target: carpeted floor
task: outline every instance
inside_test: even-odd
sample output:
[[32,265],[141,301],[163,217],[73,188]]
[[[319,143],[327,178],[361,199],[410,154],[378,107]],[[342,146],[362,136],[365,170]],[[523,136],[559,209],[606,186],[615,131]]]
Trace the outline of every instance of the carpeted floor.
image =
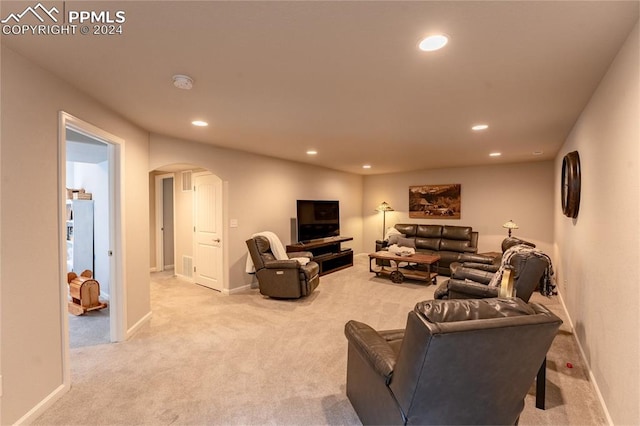
[[106,308],[87,312],[83,315],[79,316],[69,314],[69,339],[71,348],[79,348],[79,347],[105,344],[110,342],[109,305]]
[[[272,300],[264,297],[255,289],[228,296],[163,274],[153,274],[151,286],[153,319],[128,342],[75,348],[71,350],[72,389],[33,423],[40,425],[86,425],[90,424],[129,425],[200,425],[225,424],[320,425],[325,424],[356,425],[360,423],[345,394],[346,342],[343,332],[344,324],[351,319],[362,321],[377,329],[404,328],[407,313],[419,301],[432,298],[435,287],[415,282],[396,284],[368,272],[368,256],[358,255],[354,267],[322,277],[320,285],[310,297],[293,301]],[[534,385],[526,398],[526,407],[520,419],[520,425],[600,425],[606,423],[566,320],[548,355],[547,410],[535,409]],[[558,298],[548,299],[537,294],[532,301],[542,303],[564,318]]]

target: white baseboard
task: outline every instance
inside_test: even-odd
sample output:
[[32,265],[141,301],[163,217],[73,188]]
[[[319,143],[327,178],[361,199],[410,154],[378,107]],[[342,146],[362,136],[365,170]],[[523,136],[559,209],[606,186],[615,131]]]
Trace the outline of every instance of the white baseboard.
[[156,272],[157,270],[157,268],[155,267],[151,267],[150,270],[150,272]]
[[185,280],[189,282],[195,282],[194,277],[190,277],[182,274],[175,273],[175,276],[181,279]]
[[229,289],[224,289],[223,288],[222,293],[226,295],[230,295],[243,291],[247,290],[252,288],[250,284],[248,284],[237,288]]
[[29,425],[34,421],[57,401],[66,393],[70,390],[70,384],[61,384],[52,392],[35,406],[21,418],[14,423],[16,425]]
[[588,373],[589,379],[596,393],[597,397],[606,419],[608,426],[614,426],[614,423],[607,408],[606,404],[598,386],[597,382],[593,374],[587,359],[586,354],[576,334],[574,326],[563,299],[561,293],[557,293],[569,324],[571,331],[578,346],[583,362]]
[[152,316],[152,312],[150,310],[146,315],[139,320],[136,324],[126,331],[126,337],[127,341],[130,338],[138,331],[148,322],[151,320]]

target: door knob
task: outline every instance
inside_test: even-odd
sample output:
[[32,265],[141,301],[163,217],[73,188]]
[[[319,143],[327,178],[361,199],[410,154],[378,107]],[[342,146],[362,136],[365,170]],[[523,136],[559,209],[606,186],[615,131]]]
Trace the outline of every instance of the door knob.
[[218,243],[222,241],[221,240],[220,238],[215,238],[217,239],[213,239],[213,241]]

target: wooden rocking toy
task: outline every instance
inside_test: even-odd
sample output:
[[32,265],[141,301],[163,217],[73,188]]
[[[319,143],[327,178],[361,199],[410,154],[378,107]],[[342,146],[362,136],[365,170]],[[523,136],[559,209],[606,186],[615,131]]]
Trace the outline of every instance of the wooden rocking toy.
[[100,302],[99,298],[100,292],[99,282],[92,278],[92,272],[89,270],[84,270],[79,277],[75,272],[69,272],[67,276],[67,280],[69,287],[69,291],[71,299],[68,303],[68,309],[71,314],[76,315],[82,315],[89,311],[102,309],[107,307],[107,303]]

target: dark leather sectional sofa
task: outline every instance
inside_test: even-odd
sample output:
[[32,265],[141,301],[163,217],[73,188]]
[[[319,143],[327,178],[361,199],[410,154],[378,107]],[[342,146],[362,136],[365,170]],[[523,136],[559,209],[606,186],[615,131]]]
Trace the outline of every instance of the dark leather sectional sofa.
[[[441,256],[437,272],[441,275],[450,276],[450,263],[459,262],[466,262],[483,261],[487,257],[477,255],[478,232],[473,231],[472,227],[464,226],[442,225],[402,224],[393,225],[407,239],[412,241],[417,252],[428,254],[437,254]],[[376,240],[376,251],[386,250],[389,245],[389,240]]]

